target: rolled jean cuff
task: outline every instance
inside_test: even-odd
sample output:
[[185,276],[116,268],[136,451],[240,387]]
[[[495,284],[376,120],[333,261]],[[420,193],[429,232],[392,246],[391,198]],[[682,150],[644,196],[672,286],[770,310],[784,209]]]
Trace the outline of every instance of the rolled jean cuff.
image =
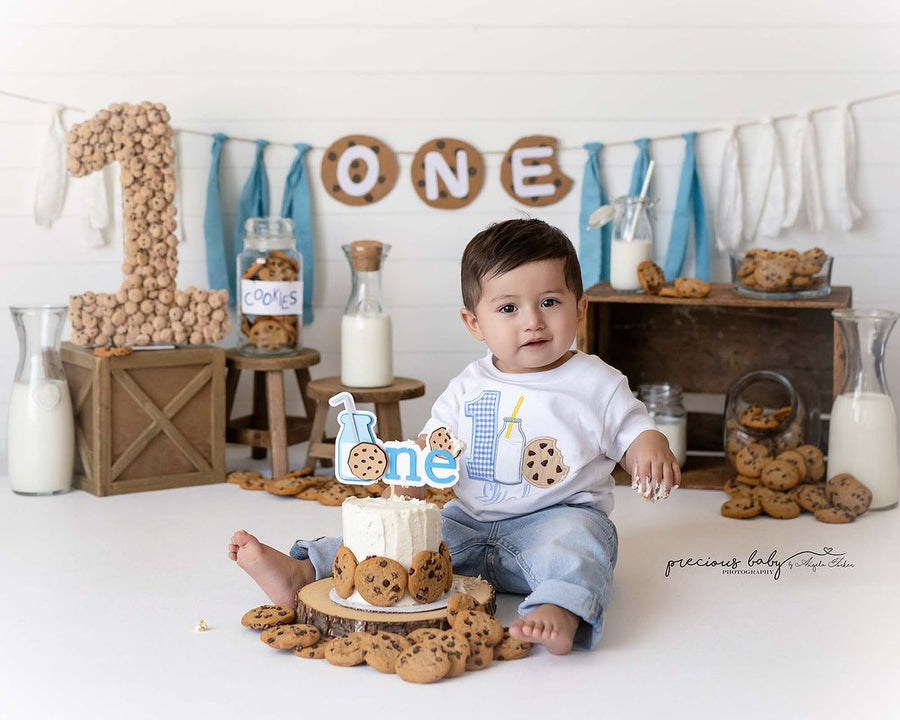
[[609,603],[581,586],[558,580],[548,580],[540,584],[518,607],[519,614],[524,615],[542,605],[547,604],[555,605],[570,611],[582,620],[576,632],[574,646],[581,649],[593,649],[599,641],[602,633],[602,625],[605,615],[605,607]]
[[341,537],[323,537],[309,541],[303,540],[297,540],[289,551],[289,555],[294,558],[303,560],[307,559],[311,561],[316,573],[316,580],[331,576],[334,557],[341,543]]

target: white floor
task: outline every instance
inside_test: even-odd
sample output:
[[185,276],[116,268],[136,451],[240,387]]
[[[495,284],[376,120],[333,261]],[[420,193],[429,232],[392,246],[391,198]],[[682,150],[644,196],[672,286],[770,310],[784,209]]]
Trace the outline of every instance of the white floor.
[[[206,718],[344,717],[393,716],[376,708],[396,707],[421,718],[774,718],[900,718],[900,510],[873,512],[849,526],[821,525],[808,515],[789,522],[763,518],[745,522],[724,519],[717,512],[724,496],[710,491],[678,491],[666,503],[648,505],[626,488],[616,489],[620,555],[604,638],[597,650],[555,658],[538,648],[529,658],[430,686],[415,686],[365,667],[343,669],[268,649],[238,621],[245,610],[266,601],[260,590],[224,554],[233,529],[245,528],[285,551],[296,537],[315,537],[340,531],[340,509],[220,485],[99,498],[80,491],[43,499],[13,495],[3,477],[0,490],[0,718]],[[670,566],[670,560],[739,561],[738,571],[747,570],[752,555],[765,562],[775,552],[768,574],[724,574],[721,567]],[[500,597],[498,615],[506,624],[513,618],[517,597]],[[201,617],[211,629],[203,634],[193,631]]]

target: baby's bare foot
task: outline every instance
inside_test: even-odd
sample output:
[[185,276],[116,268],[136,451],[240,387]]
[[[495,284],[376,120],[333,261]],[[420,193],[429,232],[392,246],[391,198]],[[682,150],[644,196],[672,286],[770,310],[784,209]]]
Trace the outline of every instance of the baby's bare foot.
[[251,576],[274,604],[286,607],[295,607],[297,590],[315,579],[315,570],[309,560],[300,560],[292,557],[259,542],[257,538],[243,530],[234,532],[229,545],[229,557]]
[[566,609],[550,604],[543,604],[509,626],[510,635],[530,642],[541,643],[553,654],[561,655],[569,653],[573,646],[574,637],[580,621],[578,617]]

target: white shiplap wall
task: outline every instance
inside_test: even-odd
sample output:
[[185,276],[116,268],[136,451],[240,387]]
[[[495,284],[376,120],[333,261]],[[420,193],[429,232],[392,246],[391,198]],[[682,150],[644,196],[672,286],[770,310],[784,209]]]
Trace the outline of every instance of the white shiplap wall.
[[[504,150],[521,135],[541,133],[560,139],[562,168],[578,182],[565,200],[535,214],[563,228],[576,241],[584,141],[609,143],[774,116],[900,88],[900,6],[893,0],[846,3],[762,0],[754,3],[651,0],[632,4],[586,0],[544,2],[461,0],[440,5],[416,0],[234,3],[165,0],[144,4],[99,0],[22,2],[0,1],[0,89],[94,111],[114,101],[164,101],[177,127],[324,147],[345,133],[362,132],[379,136],[398,151],[411,151],[438,134],[462,137],[484,152]],[[315,375],[334,374],[339,368],[339,321],[350,280],[339,245],[360,238],[376,238],[394,245],[386,266],[387,300],[395,321],[395,372],[424,379],[428,396],[403,404],[405,428],[414,433],[447,380],[482,351],[456,320],[458,260],[467,240],[488,223],[523,212],[499,187],[499,154],[487,154],[487,181],[480,196],[463,211],[435,211],[419,201],[407,177],[411,155],[401,154],[401,176],[392,194],[372,208],[350,208],[330,199],[317,180],[321,149],[309,154],[316,241],[316,318],[305,339],[324,354]],[[83,243],[79,183],[70,183],[64,215],[50,230],[38,228],[30,217],[37,161],[47,108],[0,96],[0,305],[64,299],[85,289],[115,290],[120,282],[121,245],[89,250]],[[858,196],[866,217],[850,234],[831,224],[822,236],[812,235],[802,219],[775,246],[820,245],[837,257],[833,281],[854,286],[855,305],[900,309],[900,199],[900,97],[855,107],[859,144]],[[184,197],[179,285],[206,284],[202,227],[210,139],[181,133],[178,169]],[[664,256],[683,151],[681,140],[654,142],[657,256]],[[5,416],[18,347],[10,320],[0,318],[0,468],[5,467]],[[223,156],[223,191],[231,213],[252,159],[252,144],[228,143]],[[713,213],[723,135],[702,135],[697,147],[708,210]],[[832,208],[835,114],[815,115],[827,210]],[[625,144],[605,150],[606,187],[614,195],[626,192],[635,150]],[[265,154],[276,211],[292,149],[272,146]],[[741,130],[747,177],[752,176],[756,130]],[[900,356],[892,343],[887,363],[893,388],[900,393]],[[726,259],[714,254],[714,280],[727,280]],[[85,117],[68,111],[67,124]],[[791,122],[778,124],[786,139]]]

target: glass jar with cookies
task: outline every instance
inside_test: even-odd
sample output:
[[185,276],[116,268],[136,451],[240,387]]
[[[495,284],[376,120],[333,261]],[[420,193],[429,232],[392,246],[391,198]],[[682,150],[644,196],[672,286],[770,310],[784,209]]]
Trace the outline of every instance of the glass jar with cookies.
[[294,353],[302,349],[302,315],[303,303],[302,256],[296,251],[292,220],[280,217],[249,218],[245,224],[244,248],[237,260],[240,323],[241,331],[240,351],[245,354],[264,355],[281,355]]
[[766,456],[776,457],[787,451],[806,445],[818,446],[819,440],[819,406],[814,390],[805,379],[783,371],[759,370],[747,373],[732,383],[726,396],[724,415],[724,448],[726,460],[738,472],[738,455],[747,445],[756,444],[764,448]]

